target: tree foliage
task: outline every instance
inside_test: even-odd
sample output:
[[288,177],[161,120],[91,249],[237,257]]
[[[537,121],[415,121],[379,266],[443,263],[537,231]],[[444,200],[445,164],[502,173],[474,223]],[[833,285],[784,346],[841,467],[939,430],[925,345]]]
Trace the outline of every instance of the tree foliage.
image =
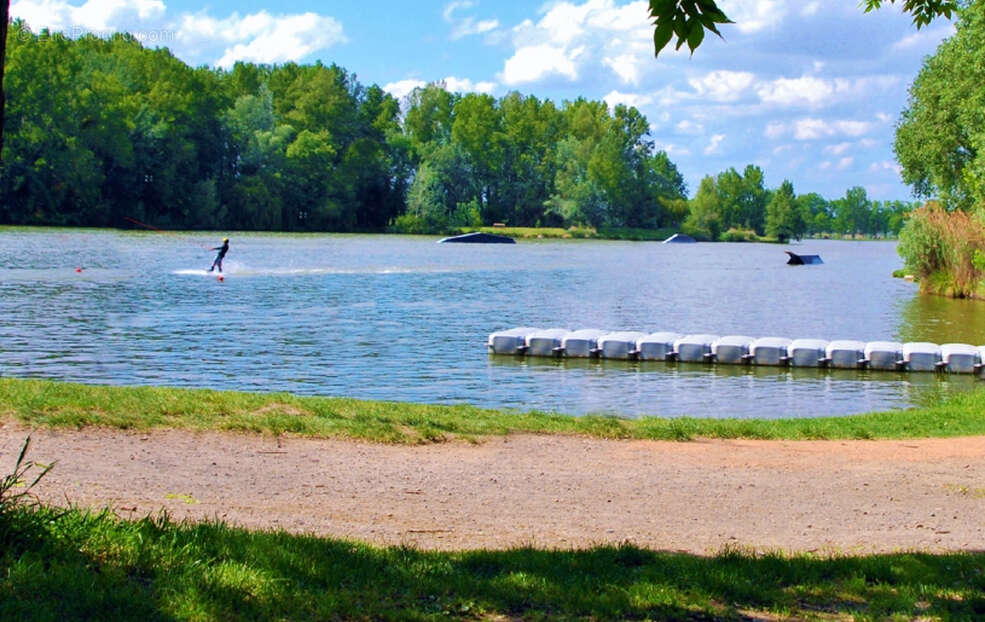
[[[718,25],[733,23],[720,8],[714,0],[649,0],[649,13],[654,25],[654,53],[656,57],[677,36],[675,49],[679,50],[686,42],[691,54],[703,42],[706,30],[722,37]],[[902,0],[902,9],[912,15],[914,24],[918,28],[928,24],[935,18],[941,16],[948,18],[960,8],[960,0]],[[884,0],[863,0],[861,5],[866,13],[883,6]],[[888,0],[890,4],[894,4],[896,0]]]
[[706,239],[716,239],[732,228],[764,235],[773,219],[779,236],[849,231],[894,231],[896,212],[863,200],[861,216],[848,218],[842,200],[829,202],[817,195],[791,198],[792,190],[775,193],[765,186],[765,172],[754,164],[707,177],[690,202],[683,176],[666,153],[655,148],[647,120],[636,108],[580,98],[559,104],[514,92],[498,98],[486,94],[450,94],[440,82],[417,89],[402,103],[375,85],[363,86],[350,71],[332,64],[262,66],[239,62],[228,71],[189,67],[165,50],[146,49],[130,35],[71,39],[46,31],[31,33],[21,21],[12,23],[7,81],[9,92],[8,138],[0,181],[0,224],[128,226],[135,220],[163,228],[340,231],[399,231],[430,233],[502,222],[517,226],[683,227]]
[[908,103],[897,127],[895,150],[904,181],[912,186],[917,196],[936,197],[949,209],[968,209],[985,204],[985,109],[985,47],[981,44],[985,36],[985,3],[977,2],[961,12],[955,35],[940,45],[935,55],[927,58],[911,88]]

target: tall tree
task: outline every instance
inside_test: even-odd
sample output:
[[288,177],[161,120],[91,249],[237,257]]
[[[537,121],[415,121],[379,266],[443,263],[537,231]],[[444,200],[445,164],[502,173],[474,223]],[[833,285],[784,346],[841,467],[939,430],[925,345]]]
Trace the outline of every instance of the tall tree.
[[793,185],[788,180],[784,180],[779,189],[775,192],[766,208],[766,234],[782,242],[786,242],[791,239],[802,237],[805,230],[805,225],[801,212],[796,206]]
[[835,225],[840,233],[852,235],[868,231],[872,205],[864,188],[857,186],[847,189],[845,197],[834,201],[834,213]]
[[683,225],[684,232],[699,238],[717,241],[722,231],[722,222],[720,198],[716,186],[715,178],[706,175],[701,181],[696,195],[689,203],[689,213]]
[[940,45],[936,53],[925,60],[923,67],[910,89],[909,101],[897,127],[895,151],[902,168],[902,179],[912,186],[917,196],[938,198],[949,209],[969,209],[976,204],[985,205],[985,119],[982,113],[985,108],[985,53],[985,3],[978,1],[961,11],[955,35]]

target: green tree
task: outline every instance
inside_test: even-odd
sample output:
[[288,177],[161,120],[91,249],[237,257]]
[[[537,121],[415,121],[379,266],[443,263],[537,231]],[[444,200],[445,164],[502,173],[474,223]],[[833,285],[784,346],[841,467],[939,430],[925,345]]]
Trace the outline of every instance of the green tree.
[[[488,95],[471,93],[463,96],[455,103],[451,140],[468,158],[478,195],[467,199],[476,199],[480,206],[484,206],[487,214],[499,214],[505,211],[500,204],[498,192],[504,159],[504,143],[505,137],[502,131],[502,116],[494,98]],[[491,205],[496,207],[491,210],[487,207]]]
[[766,208],[766,234],[782,242],[786,242],[791,239],[801,239],[806,229],[801,210],[797,207],[792,183],[785,179],[779,189],[775,192]]
[[447,92],[441,84],[433,83],[421,88],[415,88],[409,96],[409,105],[404,121],[404,128],[411,141],[412,148],[417,159],[425,157],[428,150],[449,143],[451,139],[454,106],[457,97]]
[[937,197],[949,209],[968,209],[985,203],[985,119],[982,113],[985,108],[985,53],[985,3],[974,2],[960,13],[955,35],[940,45],[935,55],[927,58],[911,88],[907,107],[903,112],[896,131],[895,151],[902,168],[902,177],[920,197]]
[[805,233],[814,235],[831,231],[831,215],[829,202],[820,195],[816,193],[810,193],[803,195],[799,195],[796,199],[796,203],[801,215],[800,217],[805,224]]
[[857,186],[847,190],[845,197],[834,201],[834,225],[839,233],[853,235],[868,231],[872,205],[864,188]]
[[715,179],[709,175],[701,180],[696,196],[689,202],[689,213],[683,224],[683,231],[697,238],[714,241],[718,239],[722,231],[722,225],[721,202]]
[[563,122],[561,113],[550,100],[541,101],[532,96],[525,97],[514,91],[501,99],[499,105],[502,114],[503,148],[503,160],[498,193],[501,203],[488,211],[489,222],[508,222],[522,226],[533,226],[539,224],[562,224],[562,219],[558,216],[547,215],[544,202],[550,197],[554,184],[557,164],[556,149]]

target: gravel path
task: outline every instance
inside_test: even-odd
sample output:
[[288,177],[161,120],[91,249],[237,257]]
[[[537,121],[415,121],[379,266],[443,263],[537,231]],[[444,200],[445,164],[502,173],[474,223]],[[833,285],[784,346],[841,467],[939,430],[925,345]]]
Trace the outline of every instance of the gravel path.
[[[36,489],[45,502],[112,509],[122,517],[140,517],[166,509],[176,519],[216,518],[251,528],[276,528],[348,538],[384,545],[405,544],[428,549],[507,548],[511,547],[578,548],[626,541],[647,548],[709,554],[727,545],[767,549],[864,553],[906,550],[985,550],[985,437],[896,441],[697,441],[693,442],[611,441],[573,437],[526,435],[490,438],[478,444],[454,442],[422,446],[393,446],[349,441],[164,430],[148,432],[87,429],[66,431],[34,430],[30,459],[59,462]],[[0,472],[8,473],[29,429],[9,421],[0,427]]]

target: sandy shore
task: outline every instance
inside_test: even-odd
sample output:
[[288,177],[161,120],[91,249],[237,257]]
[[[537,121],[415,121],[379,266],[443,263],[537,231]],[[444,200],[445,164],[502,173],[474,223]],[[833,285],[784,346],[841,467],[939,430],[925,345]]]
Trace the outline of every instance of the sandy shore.
[[[727,545],[793,551],[858,552],[985,550],[985,437],[896,441],[697,441],[693,442],[611,441],[573,437],[527,435],[490,438],[479,444],[456,442],[422,446],[394,446],[336,440],[320,440],[225,433],[200,433],[166,430],[147,432],[88,429],[32,432],[31,460],[59,462],[36,489],[44,502],[111,509],[122,517],[140,517],[166,509],[176,519],[216,518],[250,528],[272,528],[350,538],[383,545],[404,544],[433,549],[505,548],[519,546],[578,548],[604,543],[630,542],[647,548],[707,554]],[[0,468],[7,474],[29,429],[9,421],[0,428]]]

